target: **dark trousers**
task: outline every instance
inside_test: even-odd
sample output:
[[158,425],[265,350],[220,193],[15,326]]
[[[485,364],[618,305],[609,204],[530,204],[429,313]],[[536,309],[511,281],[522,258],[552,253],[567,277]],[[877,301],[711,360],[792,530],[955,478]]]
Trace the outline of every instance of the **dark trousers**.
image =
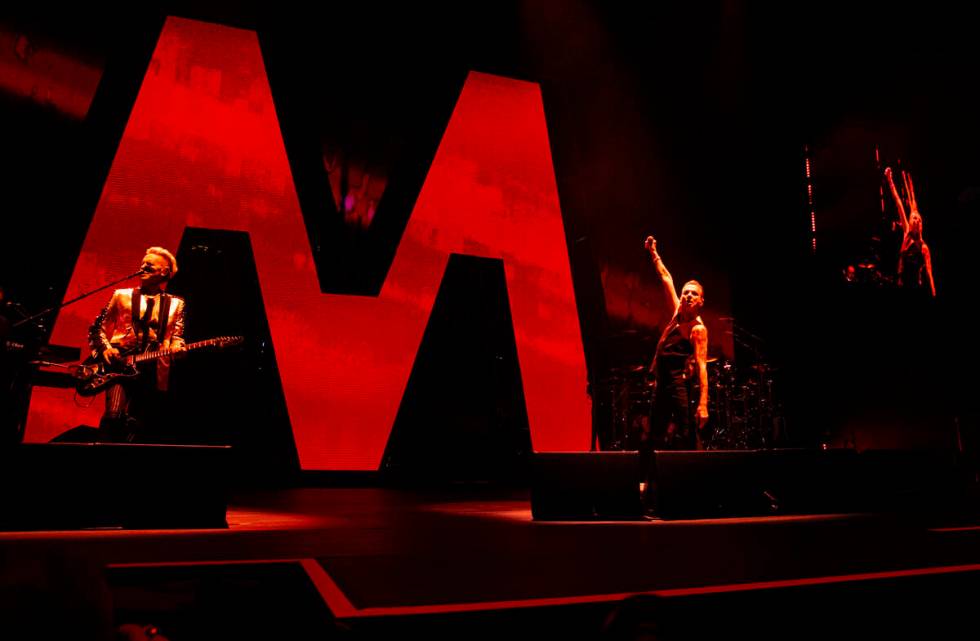
[[105,393],[106,407],[99,426],[99,440],[104,442],[125,443],[134,443],[165,442],[163,427],[166,423],[164,414],[166,410],[165,394],[156,388],[156,368],[151,366],[144,368],[136,378],[125,380],[108,388]]
[[644,434],[639,447],[641,470],[647,484],[648,502],[653,490],[653,483],[656,478],[653,456],[653,450],[692,450],[696,448],[696,435],[693,424],[688,385],[685,379],[679,377],[675,379],[658,380],[654,392],[654,397],[648,431]]
[[658,381],[655,390],[650,422],[649,440],[651,449],[665,449],[669,450],[696,449],[696,436],[693,425],[689,391],[687,381],[682,378],[662,382]]

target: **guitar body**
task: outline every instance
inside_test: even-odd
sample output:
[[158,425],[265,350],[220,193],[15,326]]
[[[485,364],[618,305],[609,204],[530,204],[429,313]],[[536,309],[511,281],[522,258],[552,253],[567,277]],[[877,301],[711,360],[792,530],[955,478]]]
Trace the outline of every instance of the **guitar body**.
[[80,365],[74,373],[76,381],[76,392],[83,397],[93,396],[103,391],[111,385],[126,379],[136,378],[139,374],[131,356],[127,356],[114,363],[108,364],[103,360],[88,359]]

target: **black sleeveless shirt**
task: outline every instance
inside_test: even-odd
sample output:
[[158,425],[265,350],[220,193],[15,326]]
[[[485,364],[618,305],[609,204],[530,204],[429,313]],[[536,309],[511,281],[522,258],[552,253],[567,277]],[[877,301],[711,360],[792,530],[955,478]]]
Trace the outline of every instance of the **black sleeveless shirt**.
[[682,380],[690,360],[694,354],[694,346],[690,339],[684,337],[680,325],[673,319],[659,342],[655,358],[655,374],[658,381],[665,384],[671,381]]

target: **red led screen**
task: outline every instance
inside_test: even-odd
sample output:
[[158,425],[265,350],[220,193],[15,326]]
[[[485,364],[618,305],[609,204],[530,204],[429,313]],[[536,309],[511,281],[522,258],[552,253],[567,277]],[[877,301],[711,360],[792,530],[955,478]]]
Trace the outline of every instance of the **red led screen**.
[[[468,77],[408,223],[379,297],[322,294],[319,285],[256,34],[249,31],[172,17],[166,23],[124,133],[67,291],[66,299],[138,268],[144,249],[155,244],[176,249],[186,226],[249,232],[293,433],[303,469],[377,470],[450,254],[457,253],[503,259],[533,446],[538,451],[588,449],[591,429],[584,356],[540,90],[537,84],[478,73]],[[103,398],[80,408],[68,390],[35,388],[25,440],[43,442],[78,424],[98,425]],[[52,343],[82,345],[88,326],[108,297],[106,293],[65,309],[56,322]]]

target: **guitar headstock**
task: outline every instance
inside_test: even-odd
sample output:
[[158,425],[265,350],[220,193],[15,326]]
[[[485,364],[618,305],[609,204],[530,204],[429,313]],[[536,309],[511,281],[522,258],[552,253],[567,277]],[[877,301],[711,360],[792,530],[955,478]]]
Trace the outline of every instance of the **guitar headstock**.
[[244,336],[222,336],[220,337],[215,337],[208,342],[219,349],[240,345],[244,342]]

